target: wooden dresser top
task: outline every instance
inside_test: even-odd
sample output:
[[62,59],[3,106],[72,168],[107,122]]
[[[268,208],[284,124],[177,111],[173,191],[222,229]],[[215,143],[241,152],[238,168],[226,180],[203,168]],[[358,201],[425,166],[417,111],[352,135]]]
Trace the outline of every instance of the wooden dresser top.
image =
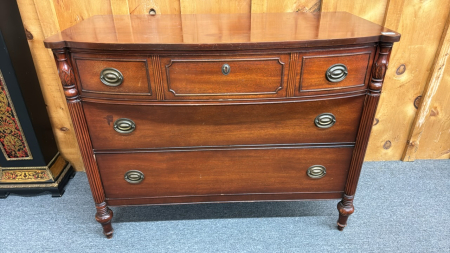
[[67,47],[85,49],[123,50],[230,50],[253,49],[275,49],[343,45],[377,42],[397,42],[400,38],[400,34],[354,15],[345,12],[315,13],[292,13],[224,14],[209,14],[141,15],[116,15],[94,16],[44,40],[46,47],[53,48],[60,48]]

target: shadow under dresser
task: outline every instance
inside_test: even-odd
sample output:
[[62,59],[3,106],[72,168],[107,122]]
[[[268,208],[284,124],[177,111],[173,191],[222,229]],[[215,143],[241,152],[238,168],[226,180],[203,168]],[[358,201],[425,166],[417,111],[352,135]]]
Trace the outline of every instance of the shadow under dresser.
[[341,231],[346,225],[348,216],[354,211],[353,200],[393,43],[399,41],[400,34],[350,14],[334,13],[215,14],[94,16],[47,39],[44,44],[53,50],[97,210],[96,218],[102,225],[106,236],[110,238],[113,232],[111,222],[113,213],[107,206],[218,202],[323,199],[340,199],[338,227]]

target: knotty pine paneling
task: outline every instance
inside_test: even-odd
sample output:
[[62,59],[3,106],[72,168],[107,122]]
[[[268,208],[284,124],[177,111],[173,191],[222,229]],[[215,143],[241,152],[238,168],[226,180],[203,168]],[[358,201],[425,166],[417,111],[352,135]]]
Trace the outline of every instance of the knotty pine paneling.
[[179,14],[180,12],[180,0],[128,0],[129,13],[132,14],[148,14],[149,10],[153,8],[156,12],[158,14]]
[[221,0],[180,0],[181,12],[183,14],[187,14],[210,13],[250,13],[251,5],[251,0],[229,0],[225,1]]
[[450,51],[450,14],[449,14],[441,41],[439,47],[439,53],[436,55],[433,68],[421,99],[421,103],[416,114],[408,140],[408,144],[402,159],[406,161],[412,161],[417,158],[430,159],[443,158],[448,159],[450,155],[450,90],[449,81],[450,69],[449,65]]
[[378,24],[382,25],[385,17],[385,12],[387,4],[389,0],[378,0],[374,1],[360,0],[322,0],[321,11],[325,12],[338,11],[343,11],[351,13],[359,16]]
[[[43,42],[44,38],[59,31],[55,13],[51,1],[40,1],[40,13],[32,0],[19,0],[17,1],[24,26],[28,34],[28,41],[39,80],[48,111],[59,150],[64,157],[78,170],[83,170],[83,164],[68,110],[59,77],[57,73],[56,66],[51,51],[45,48]],[[45,23],[39,20],[44,20],[46,16]]]
[[[400,5],[394,1],[390,1],[397,10],[388,8],[388,14],[395,15],[391,18],[386,18],[385,26],[396,30],[402,34],[401,41],[394,46],[384,84],[383,90],[376,116],[376,124],[373,128],[367,152],[366,160],[400,160],[407,146],[408,137],[414,120],[418,111],[414,106],[414,101],[420,94],[422,96],[432,70],[433,63],[438,52],[441,39],[450,9],[450,2],[446,0],[427,1],[415,0],[409,0]],[[442,81],[439,85],[445,85]],[[450,143],[446,146],[450,148]]]
[[[74,25],[81,21],[90,17],[94,15],[105,15],[112,14],[111,4],[110,0],[97,0],[93,1],[89,0],[53,0],[53,3],[60,28],[62,30]],[[34,2],[38,5],[40,1],[47,1],[45,0],[38,0]]]
[[321,0],[251,0],[251,13],[268,13],[289,12],[306,12],[315,13],[320,11],[321,4]]

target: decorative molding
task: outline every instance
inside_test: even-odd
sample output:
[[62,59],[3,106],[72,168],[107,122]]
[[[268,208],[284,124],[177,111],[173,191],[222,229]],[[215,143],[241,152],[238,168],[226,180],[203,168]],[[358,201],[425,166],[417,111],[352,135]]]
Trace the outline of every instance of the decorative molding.
[[76,87],[75,77],[72,66],[69,59],[69,54],[67,50],[63,49],[54,49],[53,52],[57,66],[59,76],[63,86],[65,96],[68,103],[75,103],[79,101],[79,93]]
[[[167,84],[168,90],[176,96],[179,97],[184,96],[182,97],[191,96],[235,96],[258,95],[265,95],[276,94],[283,89],[284,81],[285,63],[280,60],[282,59],[278,57],[276,58],[263,58],[231,59],[205,59],[197,60],[193,59],[187,60],[170,60],[169,64],[164,67],[166,68]],[[275,91],[271,92],[257,92],[235,93],[211,93],[189,94],[182,94],[178,93],[170,87],[170,76],[169,69],[174,63],[179,62],[217,62],[248,61],[274,61],[274,60],[278,62],[281,66],[281,80],[280,84]]]
[[356,191],[357,184],[359,179],[361,169],[364,159],[370,134],[372,128],[379,99],[379,96],[367,95],[360,122],[360,126],[358,132],[356,140],[354,152],[353,153],[345,189],[345,194],[350,195],[354,195]]
[[200,146],[178,147],[147,148],[131,149],[118,149],[98,150],[94,150],[94,154],[116,154],[139,153],[147,153],[162,152],[166,153],[171,152],[181,152],[210,151],[233,150],[249,150],[276,149],[299,149],[322,148],[335,148],[354,147],[355,142],[336,142],[332,143],[304,143],[282,144],[260,144],[238,145],[214,146]]
[[95,203],[101,203],[104,201],[105,197],[99,172],[97,163],[92,149],[92,145],[83,109],[81,104],[79,101],[77,102],[68,103],[69,111],[73,122],[74,128],[77,138],[86,172],[93,195]]
[[378,51],[377,58],[373,64],[372,69],[371,76],[371,80],[369,84],[369,93],[373,96],[378,96],[381,92],[382,86],[386,72],[387,71],[389,58],[393,43],[387,42],[381,42]]
[[301,96],[290,98],[282,97],[272,98],[274,97],[266,98],[248,98],[236,100],[184,100],[177,101],[171,100],[166,100],[164,104],[154,100],[122,100],[108,99],[93,97],[83,97],[83,101],[86,102],[104,104],[129,105],[147,105],[170,106],[187,106],[210,105],[222,105],[245,104],[251,104],[255,105],[262,104],[285,103],[292,103],[314,101],[320,101],[326,99],[339,99],[359,96],[368,94],[366,90],[356,90],[354,91],[349,91],[315,95],[306,95],[302,94]]
[[66,174],[71,170],[71,165],[68,163],[65,167],[62,172],[59,176],[56,182],[50,183],[36,183],[18,184],[10,183],[0,184],[0,189],[14,189],[19,188],[17,189],[24,188],[44,188],[42,189],[58,187],[61,182]]
[[22,169],[27,170],[41,170],[50,168],[53,165],[56,160],[60,155],[59,151],[46,166],[40,166],[22,167],[0,167],[0,169],[7,170],[18,170]]
[[297,75],[296,74],[298,63],[299,58],[300,54],[298,53],[291,53],[290,58],[289,69],[289,73],[287,87],[287,92],[286,97],[293,97],[295,92],[295,87],[296,79]]
[[152,66],[155,83],[157,96],[157,100],[164,100],[164,90],[162,78],[161,69],[160,59],[159,55],[152,55],[151,60],[152,58]]
[[33,158],[32,154],[27,142],[18,117],[14,107],[13,102],[8,91],[4,78],[0,69],[0,144],[1,142],[0,148],[4,156],[7,161],[28,160],[32,160]]
[[61,173],[68,164],[70,165],[58,152],[46,166],[19,167],[0,167],[0,185],[11,183],[24,183],[24,181],[31,182],[54,181]]

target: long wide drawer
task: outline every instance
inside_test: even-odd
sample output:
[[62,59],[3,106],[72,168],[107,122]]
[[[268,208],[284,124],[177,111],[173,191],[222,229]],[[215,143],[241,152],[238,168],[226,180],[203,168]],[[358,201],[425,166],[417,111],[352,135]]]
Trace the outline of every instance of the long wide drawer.
[[[110,199],[131,198],[218,195],[259,194],[313,192],[334,192],[343,191],[345,183],[353,149],[352,147],[341,147],[337,148],[291,148],[269,149],[213,150],[159,152],[121,154],[97,154],[96,158],[98,163],[106,197]],[[315,178],[308,176],[308,169],[313,166],[309,171]]]
[[[109,149],[127,149],[173,147],[238,145],[271,144],[320,143],[343,142],[355,142],[356,135],[365,96],[307,102],[278,103],[268,104],[214,105],[124,105],[83,103],[88,126],[94,149],[102,150]],[[321,128],[316,125],[316,119],[325,115],[325,124],[328,116],[335,118],[335,124],[328,128]],[[114,129],[121,122],[128,123],[135,128],[129,133],[119,132]]]

